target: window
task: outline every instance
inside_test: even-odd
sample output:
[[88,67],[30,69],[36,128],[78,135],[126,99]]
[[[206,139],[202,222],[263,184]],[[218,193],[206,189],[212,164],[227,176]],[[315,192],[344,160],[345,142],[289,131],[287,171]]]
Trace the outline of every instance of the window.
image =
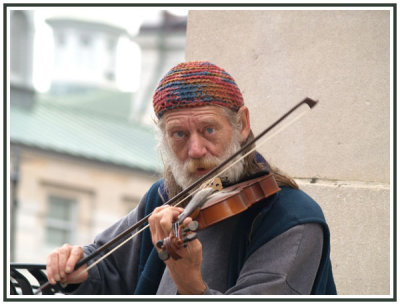
[[106,71],[105,73],[104,71],[104,76],[106,80],[110,81],[114,81],[115,79],[115,74],[111,71]]
[[80,38],[80,45],[84,47],[89,47],[91,44],[92,40],[90,36],[88,35],[81,35]]
[[59,33],[58,31],[55,37],[56,37],[56,43],[57,43],[59,47],[64,47],[66,44],[66,38],[65,33],[59,31]]
[[11,15],[10,28],[10,39],[11,47],[10,51],[11,63],[11,72],[19,76],[23,75],[26,68],[26,64],[27,57],[26,53],[28,48],[28,44],[27,44],[29,32],[29,27],[28,20],[26,14],[22,11],[12,11],[10,17]]
[[65,243],[73,243],[74,235],[76,224],[76,209],[77,203],[75,199],[69,198],[53,195],[49,195],[48,200],[48,207],[46,227],[46,244],[53,246],[57,246],[61,245]]
[[107,38],[106,45],[108,47],[106,47],[110,54],[113,54],[115,50],[116,46],[116,39],[114,38],[109,38],[108,40]]

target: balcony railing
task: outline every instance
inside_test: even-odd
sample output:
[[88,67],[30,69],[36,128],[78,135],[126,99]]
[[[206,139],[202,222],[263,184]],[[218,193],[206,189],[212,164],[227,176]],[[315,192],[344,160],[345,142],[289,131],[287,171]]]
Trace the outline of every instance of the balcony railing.
[[47,288],[39,292],[39,287],[43,285],[47,282],[47,277],[45,271],[47,265],[41,264],[34,264],[14,263],[10,263],[10,295],[31,295],[39,293],[45,295],[52,295],[60,292],[60,288],[58,285]]

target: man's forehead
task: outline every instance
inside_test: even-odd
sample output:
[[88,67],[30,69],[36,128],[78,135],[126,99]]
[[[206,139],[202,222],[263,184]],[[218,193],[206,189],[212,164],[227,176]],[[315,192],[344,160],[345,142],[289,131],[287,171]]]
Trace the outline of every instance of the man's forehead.
[[219,120],[225,117],[223,110],[219,107],[215,106],[202,106],[200,107],[183,108],[169,111],[164,115],[165,122],[167,125],[173,123],[190,119],[202,121],[200,120]]

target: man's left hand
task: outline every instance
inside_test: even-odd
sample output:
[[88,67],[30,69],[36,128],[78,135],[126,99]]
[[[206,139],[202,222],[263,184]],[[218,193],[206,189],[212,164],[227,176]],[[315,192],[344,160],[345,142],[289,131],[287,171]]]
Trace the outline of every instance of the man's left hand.
[[[202,278],[201,272],[202,252],[202,246],[199,240],[195,239],[187,244],[187,247],[183,247],[176,252],[183,258],[176,260],[169,258],[165,262],[171,276],[175,283],[180,294],[203,294],[206,289],[206,286]],[[152,236],[152,241],[155,246],[158,240],[159,241],[169,236],[173,223],[183,210],[182,208],[163,206],[155,209],[149,219],[149,223]],[[192,219],[189,217],[184,220],[183,225],[187,225]]]

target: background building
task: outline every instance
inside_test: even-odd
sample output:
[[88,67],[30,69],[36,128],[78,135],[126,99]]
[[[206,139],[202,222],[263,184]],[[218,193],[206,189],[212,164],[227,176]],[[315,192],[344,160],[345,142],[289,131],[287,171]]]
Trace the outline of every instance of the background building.
[[[67,242],[71,244],[86,244],[91,242],[97,233],[103,230],[134,208],[151,184],[160,177],[160,162],[156,147],[156,130],[147,123],[152,120],[144,117],[151,107],[152,93],[161,76],[174,64],[183,61],[186,24],[186,17],[178,17],[166,12],[154,10],[152,14],[160,16],[144,22],[135,36],[118,25],[68,16],[47,18],[46,22],[51,26],[53,39],[47,42],[47,47],[54,49],[51,83],[47,92],[36,92],[32,79],[34,63],[35,11],[10,11],[11,71],[10,139],[12,207],[11,212],[11,261],[44,263],[49,251]],[[118,84],[119,49],[121,41],[131,46],[130,50],[140,50],[127,55],[137,57],[129,60],[140,63],[130,75],[138,74],[143,75],[136,91],[121,90]]]
[[[394,13],[385,7],[376,10],[359,8],[346,10],[193,10],[189,14],[185,41],[184,23],[179,17],[169,31],[149,21],[137,35],[116,29],[113,33],[136,43],[141,49],[141,86],[134,93],[128,93],[113,85],[111,52],[98,78],[91,78],[90,90],[60,90],[38,93],[33,90],[31,76],[32,12],[16,11],[11,14],[11,103],[10,113],[12,221],[11,240],[14,244],[14,260],[22,262],[43,262],[50,248],[67,240],[81,244],[90,241],[96,233],[109,225],[136,205],[144,190],[158,177],[159,165],[154,163],[156,158],[154,131],[146,124],[151,122],[149,100],[159,76],[174,64],[182,61],[184,52],[187,60],[208,60],[223,67],[233,75],[243,93],[246,105],[250,108],[252,126],[256,134],[306,96],[319,100],[319,104],[306,116],[259,150],[269,161],[294,177],[304,190],[320,203],[331,229],[331,256],[338,293],[342,295],[385,296],[393,294],[393,250],[391,226],[393,222],[393,166],[391,122],[391,36]],[[163,23],[168,25],[170,14],[164,13]],[[103,27],[96,21],[92,26]]]

